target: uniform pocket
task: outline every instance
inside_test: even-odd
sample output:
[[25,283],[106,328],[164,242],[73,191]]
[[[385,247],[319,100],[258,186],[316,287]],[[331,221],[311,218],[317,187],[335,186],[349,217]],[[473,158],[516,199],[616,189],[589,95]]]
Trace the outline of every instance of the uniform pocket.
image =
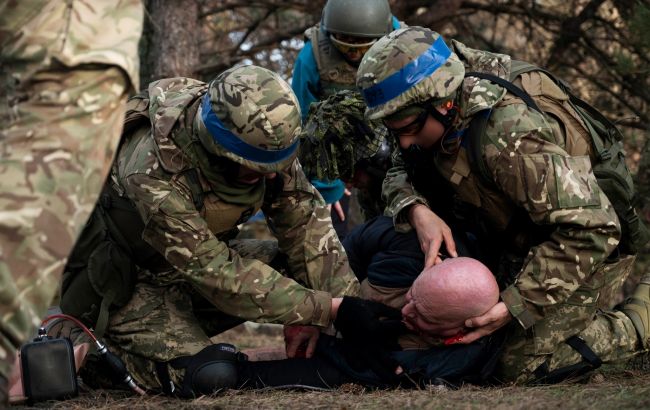
[[600,206],[600,189],[594,175],[591,170],[591,163],[588,156],[574,156],[576,157],[553,155],[553,162],[555,179],[557,203],[560,209],[594,206]]

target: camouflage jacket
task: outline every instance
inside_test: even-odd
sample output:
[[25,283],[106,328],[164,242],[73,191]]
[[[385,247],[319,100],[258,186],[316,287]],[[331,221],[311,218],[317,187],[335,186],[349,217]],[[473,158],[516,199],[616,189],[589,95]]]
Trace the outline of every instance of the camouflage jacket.
[[[558,313],[559,304],[594,305],[597,297],[603,262],[617,246],[620,234],[620,226],[614,210],[606,196],[602,193],[591,170],[588,147],[568,147],[563,133],[554,120],[528,108],[522,101],[499,86],[484,80],[468,77],[463,82],[459,101],[461,116],[459,130],[465,129],[475,114],[486,109],[492,109],[485,136],[481,141],[483,156],[496,187],[487,187],[472,173],[464,146],[451,155],[436,153],[436,169],[451,183],[457,197],[465,203],[470,203],[490,228],[494,238],[505,231],[517,210],[523,210],[533,225],[547,229],[548,235],[540,242],[525,250],[523,264],[513,283],[502,291],[501,298],[513,316],[525,329],[537,324],[535,333],[551,332],[559,325],[542,319]],[[403,161],[396,155],[395,167],[389,171],[383,189],[388,205],[387,211],[393,216],[398,229],[410,230],[405,217],[407,207],[415,203],[428,204],[427,200],[412,187],[406,174]],[[470,49],[454,41],[454,50],[465,64],[468,71],[484,71],[508,79],[510,68],[510,57]],[[529,226],[513,227],[523,232]],[[551,346],[545,346],[537,351],[547,351]]]
[[[238,205],[222,201],[213,191],[213,185],[176,142],[193,140],[196,152],[205,152],[194,136],[194,118],[208,85],[188,78],[173,78],[150,83],[148,93],[131,99],[125,127],[126,132],[111,175],[115,189],[133,202],[145,225],[142,238],[160,253],[175,269],[153,274],[147,279],[161,285],[177,282],[188,282],[203,296],[223,312],[250,320],[296,324],[329,325],[331,297],[357,293],[359,285],[348,265],[346,255],[332,227],[328,212],[322,200],[305,177],[297,160],[285,171],[279,174],[282,184],[274,200],[262,208],[279,242],[279,249],[287,255],[291,273],[296,280],[288,278],[258,260],[243,258],[219,239],[218,234],[245,221],[259,204],[246,205],[246,199],[237,201]],[[195,169],[204,192],[203,206],[197,207],[193,201],[189,169]],[[134,112],[148,110],[149,121],[136,127],[128,123]]]
[[[2,52],[2,60],[24,64],[16,80],[26,81],[45,66],[52,64],[60,64],[71,67],[87,64],[101,64],[118,66],[128,74],[133,90],[139,90],[139,63],[136,57],[141,32],[144,9],[140,0],[128,0],[117,2],[47,1],[46,0],[13,2],[9,1],[0,3],[0,48]],[[65,30],[61,30],[60,15],[65,15],[68,19]]]

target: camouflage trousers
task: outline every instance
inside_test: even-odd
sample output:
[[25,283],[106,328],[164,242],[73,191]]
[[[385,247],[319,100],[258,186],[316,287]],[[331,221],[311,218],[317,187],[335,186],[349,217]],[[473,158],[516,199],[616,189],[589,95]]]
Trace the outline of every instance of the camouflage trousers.
[[[566,303],[558,307],[556,315],[545,319],[561,323],[572,322],[573,334],[582,339],[603,362],[613,362],[625,360],[641,352],[640,343],[637,333],[629,317],[619,310],[601,310],[601,308],[610,307],[608,303],[616,297],[625,280],[631,271],[634,260],[634,256],[627,256],[617,264],[595,298],[598,302],[588,307],[573,305]],[[543,365],[551,372],[582,362],[582,356],[568,344],[561,341],[552,343],[553,347],[547,352],[539,352],[539,346],[546,342],[535,335],[535,326],[527,331],[520,326],[513,325],[496,370],[496,376],[500,381],[507,382],[526,383],[535,381],[538,376],[535,371]]]
[[[243,322],[245,320],[225,314],[209,303],[186,283],[174,283],[166,285],[155,284],[150,278],[154,276],[144,270],[139,276],[142,280],[137,283],[133,297],[127,305],[111,314],[104,339],[111,350],[122,358],[138,384],[150,390],[160,390],[161,386],[156,375],[155,368],[156,362],[166,362],[178,357],[194,355],[213,343],[210,338]],[[229,247],[236,250],[243,257],[256,259],[269,264],[277,252],[277,242],[273,240],[242,240],[229,242]],[[184,369],[174,369],[169,366],[170,376],[177,387],[181,384],[184,376]]]
[[[2,48],[0,52],[0,378],[9,374],[15,352],[35,331],[57,291],[66,259],[94,205],[109,169],[121,132],[127,95],[132,83],[123,69],[107,64],[87,64],[68,67],[55,58],[58,51],[45,45],[16,45],[11,41],[28,41],[24,35],[16,35],[23,27],[25,16],[39,19],[47,8],[47,34],[64,38],[70,17],[66,12],[66,7],[54,7],[65,2],[24,1],[6,3],[0,0],[0,37]],[[23,12],[12,15],[12,3]],[[52,15],[55,9],[61,15]]]

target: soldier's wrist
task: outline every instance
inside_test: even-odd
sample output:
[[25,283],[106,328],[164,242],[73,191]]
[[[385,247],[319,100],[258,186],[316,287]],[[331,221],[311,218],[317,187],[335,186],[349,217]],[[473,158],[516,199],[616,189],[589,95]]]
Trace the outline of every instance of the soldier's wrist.
[[340,298],[332,298],[331,302],[330,317],[331,322],[333,323],[337,316],[338,310],[342,301],[342,298],[338,297]]

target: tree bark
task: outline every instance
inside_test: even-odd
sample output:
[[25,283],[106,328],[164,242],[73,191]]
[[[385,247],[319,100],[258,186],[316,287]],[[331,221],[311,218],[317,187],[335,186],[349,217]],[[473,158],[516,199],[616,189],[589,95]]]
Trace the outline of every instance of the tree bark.
[[199,6],[197,0],[147,0],[145,23],[140,49],[141,65],[140,74],[142,87],[145,87],[148,83],[159,79],[179,76],[192,77],[196,75],[195,71],[199,64],[199,40],[201,31],[199,17]]

